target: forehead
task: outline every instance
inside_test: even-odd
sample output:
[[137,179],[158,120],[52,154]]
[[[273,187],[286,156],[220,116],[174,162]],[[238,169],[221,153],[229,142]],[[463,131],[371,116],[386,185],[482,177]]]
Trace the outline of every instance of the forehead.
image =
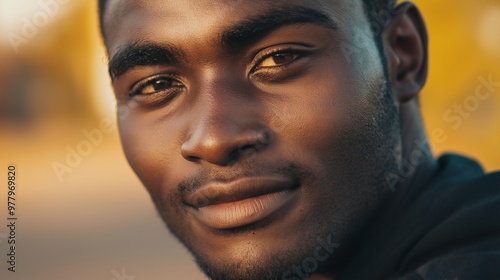
[[337,22],[340,32],[350,32],[350,26],[363,24],[364,12],[361,1],[351,0],[225,0],[108,0],[104,22],[104,29],[108,50],[110,54],[114,53],[120,46],[131,42],[150,41],[166,42],[174,38],[201,42],[208,37],[216,35],[231,26],[243,21],[248,18],[274,10],[280,9],[285,11],[290,7],[302,7],[314,9],[328,15]]

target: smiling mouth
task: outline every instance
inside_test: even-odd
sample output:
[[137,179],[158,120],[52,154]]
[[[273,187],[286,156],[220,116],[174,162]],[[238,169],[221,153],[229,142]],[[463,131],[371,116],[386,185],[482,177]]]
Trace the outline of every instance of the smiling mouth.
[[220,183],[210,184],[202,188],[193,194],[188,200],[194,209],[193,213],[197,220],[202,224],[211,228],[218,229],[231,229],[251,224],[262,220],[276,212],[292,202],[296,196],[296,192],[294,190],[297,185],[293,179],[282,177],[254,177],[241,179],[228,183]]

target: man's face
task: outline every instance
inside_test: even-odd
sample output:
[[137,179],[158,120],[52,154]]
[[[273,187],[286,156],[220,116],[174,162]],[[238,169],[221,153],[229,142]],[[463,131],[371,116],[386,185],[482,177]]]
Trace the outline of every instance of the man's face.
[[[204,271],[214,279],[279,279],[298,275],[297,264],[303,273],[314,273],[333,261],[372,215],[389,192],[383,173],[396,169],[397,150],[400,145],[398,116],[375,43],[366,32],[368,26],[361,1],[277,0],[270,1],[162,0],[135,1],[115,0],[109,2],[104,23],[112,77],[119,106],[118,115],[121,138],[128,161],[151,195],[159,212],[171,231],[193,254]],[[325,249],[325,243],[337,244]]]

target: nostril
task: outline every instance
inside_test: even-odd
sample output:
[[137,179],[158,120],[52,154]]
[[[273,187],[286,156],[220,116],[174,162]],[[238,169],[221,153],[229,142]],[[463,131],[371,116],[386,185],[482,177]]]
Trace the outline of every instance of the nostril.
[[189,161],[194,162],[198,161],[200,158],[195,156],[186,156],[185,159]]
[[249,144],[245,144],[239,145],[237,149],[233,150],[230,154],[229,157],[233,163],[240,158],[245,157],[245,158],[254,154],[258,151],[254,145],[250,143]]
[[256,150],[255,145],[251,144],[246,144],[239,146],[238,151],[238,153],[241,155],[245,155],[251,153],[256,152]]

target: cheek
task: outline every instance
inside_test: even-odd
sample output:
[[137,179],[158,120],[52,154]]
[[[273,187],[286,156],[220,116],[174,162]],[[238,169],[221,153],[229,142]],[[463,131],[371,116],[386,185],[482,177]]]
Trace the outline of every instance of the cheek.
[[276,114],[276,119],[273,123],[273,127],[290,148],[291,151],[318,152],[316,156],[324,154],[325,152],[332,153],[335,149],[338,139],[349,137],[352,130],[359,126],[363,112],[363,95],[356,90],[356,82],[350,74],[339,64],[325,62],[309,73],[308,76],[283,90],[283,94],[287,96],[285,105],[273,105],[281,109]]
[[172,185],[175,180],[175,176],[182,167],[177,163],[181,157],[179,147],[175,145],[178,136],[171,131],[178,131],[168,123],[161,123],[159,119],[149,114],[140,115],[132,112],[128,117],[119,121],[119,127],[121,140],[126,157],[131,167],[141,180],[145,186],[152,195],[160,195],[163,187]]

